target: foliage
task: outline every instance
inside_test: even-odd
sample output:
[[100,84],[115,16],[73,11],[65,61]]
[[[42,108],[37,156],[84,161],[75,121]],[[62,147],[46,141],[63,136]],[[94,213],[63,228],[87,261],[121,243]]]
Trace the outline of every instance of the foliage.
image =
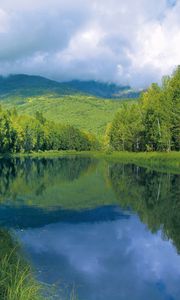
[[18,115],[16,110],[9,111],[1,109],[0,114],[0,153],[5,153],[28,152],[34,151],[57,150],[75,150],[79,151],[96,149],[100,146],[96,139],[92,134],[84,132],[70,125],[62,125],[46,120],[41,112],[36,112],[35,117],[32,117],[24,115]]
[[11,109],[15,106],[19,114],[26,115],[35,116],[37,111],[42,112],[45,118],[56,123],[65,124],[71,125],[94,134],[101,138],[104,134],[107,124],[111,122],[116,112],[121,106],[125,102],[131,103],[138,100],[127,99],[121,100],[113,100],[98,98],[91,96],[76,94],[59,96],[51,92],[52,93],[45,93],[41,95],[37,96],[27,96],[21,97],[16,95],[8,97],[7,96],[3,99],[1,99],[1,104],[6,108]]
[[[0,153],[13,152],[24,152],[54,150],[74,150],[79,151],[100,150],[102,142],[104,140],[104,148],[109,153],[114,150],[117,151],[131,151],[135,152],[146,151],[180,151],[180,67],[178,67],[171,77],[165,77],[163,78],[161,87],[154,83],[151,86],[147,91],[143,93],[139,101],[117,101],[100,99],[90,96],[80,94],[66,95],[62,97],[58,97],[53,94],[28,98],[15,98],[6,99],[6,107],[11,108],[11,110],[0,109]],[[98,133],[98,141],[93,133],[92,132]],[[119,110],[112,121],[114,113]],[[12,109],[15,104],[17,109]]]
[[109,141],[110,145],[114,150],[141,151],[161,151],[180,150],[180,65],[170,78],[167,77],[163,78],[162,86],[160,87],[156,84],[152,84],[150,88],[146,92],[142,94],[141,98],[138,103],[130,106],[124,105],[116,115],[111,125],[111,129],[109,131]]

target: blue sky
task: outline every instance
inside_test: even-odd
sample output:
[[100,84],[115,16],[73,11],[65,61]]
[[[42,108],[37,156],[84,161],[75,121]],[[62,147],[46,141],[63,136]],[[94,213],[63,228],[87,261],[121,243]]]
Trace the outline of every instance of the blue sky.
[[168,0],[168,3],[172,6],[176,5],[177,1],[178,0]]
[[37,0],[0,0],[0,74],[6,75],[12,73],[23,73],[40,75],[61,81],[65,81],[73,79],[96,80],[115,82],[121,84],[129,84],[134,87],[142,88],[154,81],[159,81],[164,74],[170,74],[180,62],[180,0],[136,0]]

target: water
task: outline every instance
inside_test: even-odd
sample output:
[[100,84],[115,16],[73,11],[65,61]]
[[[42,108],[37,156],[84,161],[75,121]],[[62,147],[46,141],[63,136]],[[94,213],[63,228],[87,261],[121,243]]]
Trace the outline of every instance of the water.
[[35,270],[38,280],[51,286],[55,285],[53,292],[53,299],[66,299],[74,289],[77,294],[79,300],[119,300],[123,299],[144,300],[176,300],[180,299],[180,245],[180,175],[161,173],[131,165],[123,165],[119,163],[110,163],[89,158],[72,157],[55,159],[0,159],[0,227],[11,231],[11,236],[19,241],[26,258]]

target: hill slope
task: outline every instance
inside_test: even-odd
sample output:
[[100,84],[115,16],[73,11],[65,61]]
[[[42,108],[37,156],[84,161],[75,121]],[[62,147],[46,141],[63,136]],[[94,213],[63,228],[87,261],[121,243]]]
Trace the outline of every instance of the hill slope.
[[[107,124],[111,122],[116,112],[125,101],[131,102],[128,87],[119,87],[113,84],[107,84],[90,81],[88,82],[72,81],[68,83],[61,83],[37,76],[17,75],[13,75],[6,78],[0,76],[0,104],[10,109],[15,107],[20,114],[26,114],[33,115],[38,111],[42,112],[47,119],[60,123],[73,125],[79,128],[96,134],[101,137],[104,134]],[[126,95],[127,100],[119,99],[113,99],[111,97],[116,97],[119,92],[122,95]],[[100,98],[100,96],[104,96],[104,98]],[[109,96],[111,99],[107,99]]]
[[10,97],[3,101],[1,101],[5,107],[10,109],[15,107],[20,114],[25,114],[34,115],[38,111],[42,112],[45,117],[50,120],[60,123],[73,125],[79,128],[96,134],[100,136],[104,134],[107,124],[112,121],[114,115],[121,105],[125,102],[131,103],[133,100],[124,100],[118,101],[103,99],[87,96],[77,94],[69,96],[59,97],[55,95],[45,94],[45,95],[34,97],[21,98],[17,97]]
[[0,76],[0,97],[3,98],[11,95],[15,95],[24,97],[29,96],[36,96],[41,95],[48,92],[55,93],[59,96],[70,95],[80,93],[91,95],[98,97],[107,98],[135,98],[139,96],[139,91],[132,90],[129,86],[119,86],[111,83],[105,83],[93,81],[80,81],[76,80],[64,83],[51,80],[38,76],[32,76],[20,74],[18,75],[12,75],[5,77]]

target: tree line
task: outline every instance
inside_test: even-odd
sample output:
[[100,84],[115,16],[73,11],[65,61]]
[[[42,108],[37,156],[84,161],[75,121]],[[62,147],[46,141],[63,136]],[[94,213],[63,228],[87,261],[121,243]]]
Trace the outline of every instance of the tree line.
[[37,114],[33,117],[25,115],[18,115],[16,109],[10,110],[5,110],[0,107],[0,153],[10,153],[29,152],[34,151],[57,150],[72,150],[81,151],[98,149],[98,142],[95,137],[91,134],[80,130],[70,125],[65,125],[57,124],[51,121],[46,120],[40,111],[35,113]]
[[173,150],[177,151],[180,150],[180,65],[178,67],[171,77],[167,76],[163,78],[161,87],[157,84],[153,83],[148,90],[143,93],[140,98],[139,101],[131,105],[126,104],[118,111],[112,123],[108,127],[106,135],[110,149],[118,151],[169,151]]
[[[111,124],[109,124],[106,131],[105,140],[105,147],[111,150],[120,151],[176,151],[180,150],[180,65],[171,77],[167,76],[163,78],[161,87],[157,84],[153,83],[147,91],[142,94],[139,100],[132,104],[124,104],[121,109],[117,112]],[[79,151],[92,150],[98,150],[100,149],[100,143],[94,135],[83,131],[70,125],[65,125],[59,124],[46,120],[41,112],[36,112],[34,117],[23,115],[18,115],[16,109],[11,110],[7,110],[0,108],[0,153],[13,152],[13,153],[20,152],[43,151],[48,150],[75,150]],[[104,145],[101,144],[102,149]]]

